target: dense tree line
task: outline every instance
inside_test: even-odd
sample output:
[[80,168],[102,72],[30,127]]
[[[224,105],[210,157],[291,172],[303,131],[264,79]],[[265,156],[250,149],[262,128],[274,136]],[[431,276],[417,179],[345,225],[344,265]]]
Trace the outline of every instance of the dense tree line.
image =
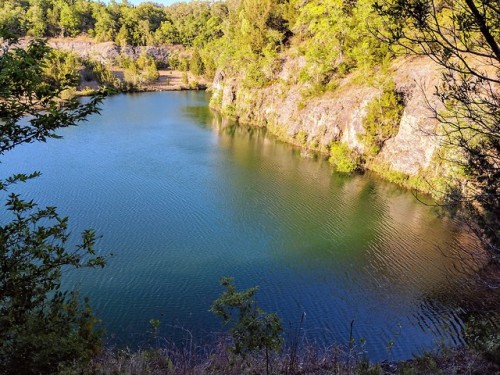
[[[248,66],[249,81],[265,82],[265,75],[270,76],[277,52],[293,40],[307,58],[310,65],[301,73],[301,79],[326,83],[334,72],[344,73],[355,67],[380,61],[388,52],[387,45],[379,41],[368,28],[381,20],[375,17],[372,0],[329,0],[325,1],[275,0],[232,0],[216,2],[206,2],[198,1],[164,6],[150,2],[135,6],[126,1],[118,2],[114,0],[107,4],[92,0],[0,0],[0,28],[16,35],[38,37],[73,37],[83,34],[88,35],[101,42],[113,41],[120,45],[130,45],[177,44],[198,49],[208,73],[214,74],[214,67],[233,67]],[[269,71],[262,76],[261,69]]]
[[201,44],[221,35],[221,23],[227,12],[226,6],[222,3],[193,2],[188,4],[177,4],[169,7],[165,7],[151,2],[135,6],[130,4],[126,1],[120,2],[112,1],[108,4],[90,0],[0,0],[0,28],[22,36],[45,37],[74,37],[81,34],[87,34],[99,41],[114,41],[118,44],[139,45],[147,45],[169,43],[182,44],[186,46]]
[[71,37],[87,35],[100,42],[112,41],[121,46],[130,45],[137,46],[167,44],[179,44],[192,49],[191,64],[183,63],[173,68],[190,68],[195,74],[213,77],[218,67],[227,71],[242,72],[245,76],[245,83],[250,86],[262,86],[268,84],[280,66],[279,52],[292,45],[297,46],[297,53],[306,56],[307,64],[298,74],[299,80],[312,82],[317,86],[327,86],[335,75],[344,74],[358,67],[371,66],[381,61],[389,52],[388,46],[375,37],[369,28],[381,22],[381,17],[377,18],[373,8],[373,0],[350,1],[346,0],[309,1],[291,0],[232,0],[213,2],[197,1],[164,6],[150,2],[135,6],[126,1],[118,2],[114,0],[107,4],[92,0],[0,0],[0,29],[11,35],[39,37]]
[[113,0],[108,4],[93,0],[0,0],[0,29],[14,35],[38,37],[71,37],[87,35],[100,42],[112,41],[119,45],[139,46],[165,44],[178,44],[194,49],[193,65],[195,73],[213,76],[217,68],[245,73],[245,83],[251,86],[261,86],[267,84],[280,66],[279,52],[290,46],[295,46],[297,54],[306,56],[307,64],[298,74],[299,79],[321,86],[326,85],[337,75],[342,75],[358,67],[369,67],[380,62],[391,53],[387,44],[382,42],[374,35],[373,30],[383,26],[382,19],[374,10],[374,0],[233,0],[209,2],[197,1],[166,6],[148,2],[135,6],[125,1],[120,2]]
[[[208,35],[199,33],[192,45],[199,50],[202,62],[202,72],[212,78],[217,68],[243,78],[243,84],[252,87],[260,87],[270,84],[281,67],[282,59],[280,53],[285,52],[305,57],[306,63],[297,74],[297,79],[323,89],[334,86],[336,78],[356,69],[371,68],[393,55],[389,45],[376,36],[373,30],[383,27],[382,18],[375,12],[373,0],[362,0],[354,1],[342,0],[310,1],[293,0],[229,0],[223,3],[216,3],[211,8],[212,13],[218,12],[217,32]],[[182,6],[189,7],[189,3]]]

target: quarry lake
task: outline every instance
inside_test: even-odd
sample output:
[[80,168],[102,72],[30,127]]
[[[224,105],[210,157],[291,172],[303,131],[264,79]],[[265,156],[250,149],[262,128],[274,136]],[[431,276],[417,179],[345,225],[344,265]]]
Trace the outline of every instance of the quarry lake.
[[110,255],[105,269],[65,271],[64,285],[88,296],[97,315],[103,322],[109,345],[142,346],[146,344],[150,318],[161,320],[160,334],[167,339],[182,342],[188,331],[200,341],[209,339],[222,329],[220,321],[209,312],[210,304],[223,290],[217,281],[224,276],[233,276],[239,289],[259,285],[257,302],[265,311],[279,313],[286,332],[293,332],[304,315],[300,333],[303,340],[321,345],[347,344],[352,320],[354,339],[366,339],[363,349],[371,360],[404,359],[442,342],[457,344],[463,340],[463,316],[467,313],[460,307],[460,298],[467,293],[466,279],[457,256],[458,248],[472,242],[452,220],[437,216],[434,208],[420,203],[413,195],[370,174],[352,176],[334,173],[329,163],[321,158],[302,157],[300,150],[279,142],[261,130],[235,125],[208,110],[208,94],[201,92],[163,92],[109,97],[103,104],[101,116],[92,116],[87,123],[60,131],[64,139],[20,146],[2,158],[1,175],[41,170],[42,176],[25,184],[16,185],[12,190],[43,205],[57,206],[60,213],[68,216],[75,243],[82,229],[94,228],[101,237],[98,243],[99,253]]

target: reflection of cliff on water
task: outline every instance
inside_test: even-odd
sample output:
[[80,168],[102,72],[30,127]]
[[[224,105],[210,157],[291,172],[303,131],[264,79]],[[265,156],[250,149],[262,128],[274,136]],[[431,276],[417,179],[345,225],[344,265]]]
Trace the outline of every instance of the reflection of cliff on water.
[[381,180],[369,173],[363,176],[336,174],[324,157],[302,158],[298,149],[282,143],[262,129],[241,125],[201,107],[193,107],[188,110],[189,116],[209,125],[210,129],[217,134],[216,142],[221,152],[219,163],[230,161],[230,168],[217,168],[218,179],[230,184],[219,205],[231,208],[231,221],[242,227],[252,225],[248,230],[259,244],[264,244],[271,258],[260,260],[281,266],[303,285],[315,285],[315,287],[300,287],[289,283],[288,290],[281,290],[279,285],[267,285],[274,295],[281,295],[280,305],[293,303],[287,294],[308,293],[317,303],[296,308],[295,315],[305,310],[321,329],[334,331],[336,336],[343,336],[338,329],[354,318],[361,336],[370,326],[385,327],[383,331],[399,337],[401,329],[407,333],[398,339],[409,344],[420,333],[447,338],[455,344],[462,342],[463,318],[466,311],[462,306],[462,296],[470,294],[470,270],[478,267],[478,257],[463,257],[463,248],[476,249],[478,244],[458,223],[438,216],[434,209],[419,203],[411,193]]
[[349,295],[357,295],[374,308],[381,304],[388,305],[397,310],[415,308],[415,320],[423,329],[439,333],[446,327],[454,331],[461,330],[461,321],[453,311],[443,314],[450,302],[460,300],[459,296],[466,292],[470,275],[465,271],[477,267],[477,258],[462,258],[462,247],[477,248],[477,243],[458,223],[438,217],[433,209],[420,203],[408,192],[370,176],[350,176],[333,173],[326,161],[300,158],[296,149],[278,142],[267,136],[264,130],[240,126],[229,120],[213,115],[212,127],[219,135],[218,144],[230,153],[232,158],[245,172],[223,178],[235,185],[234,191],[245,191],[248,206],[242,207],[242,200],[235,199],[234,213],[242,222],[252,209],[264,212],[266,218],[261,225],[272,228],[273,235],[268,240],[276,261],[287,265],[300,275],[309,268],[319,282],[336,286],[331,292],[339,298],[350,299]]
[[[432,208],[422,205],[408,192],[388,183],[365,176],[350,176],[332,173],[330,166],[321,160],[300,159],[296,150],[267,136],[265,130],[236,125],[233,121],[214,115],[212,119],[212,126],[220,134],[219,144],[231,151],[233,159],[243,166],[252,168],[253,173],[264,171],[280,178],[269,184],[260,185],[258,189],[246,189],[260,201],[279,202],[295,202],[294,218],[299,219],[303,230],[292,230],[287,237],[295,244],[301,239],[301,232],[315,231],[323,242],[331,244],[316,254],[327,258],[333,255],[351,257],[355,254],[368,252],[370,260],[363,265],[369,272],[381,272],[380,281],[389,280],[421,285],[430,290],[437,284],[440,288],[464,277],[465,269],[470,269],[475,258],[462,258],[459,253],[462,247],[477,248],[474,238],[461,228],[458,223],[438,217]],[[265,210],[276,216],[277,223],[289,220],[288,213],[277,207],[275,211],[266,205]],[[321,192],[317,198],[307,194],[304,198],[302,192],[310,192],[314,186],[316,196],[320,188]],[[319,220],[312,222],[309,217],[301,221],[300,216],[312,216]],[[234,180],[238,182],[252,185],[252,178],[246,181]],[[304,246],[304,250],[311,251],[310,246]],[[292,185],[286,187],[285,181]],[[299,247],[289,246],[295,250]]]

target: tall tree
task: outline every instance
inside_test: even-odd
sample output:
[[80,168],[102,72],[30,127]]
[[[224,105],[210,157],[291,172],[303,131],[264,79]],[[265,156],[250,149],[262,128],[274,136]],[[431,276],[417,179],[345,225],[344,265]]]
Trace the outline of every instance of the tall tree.
[[47,29],[47,25],[46,16],[48,4],[47,4],[46,0],[30,0],[30,5],[26,15],[26,18],[29,26],[28,30],[28,34],[32,36],[38,37],[42,37],[46,35]]
[[17,2],[10,0],[0,3],[0,30],[3,30],[3,32],[12,35],[18,35],[22,33],[25,27],[24,10]]
[[104,5],[100,4],[94,3],[92,13],[94,21],[94,27],[91,33],[98,42],[111,41],[115,38],[117,31],[117,23],[113,16]]
[[58,4],[60,11],[60,17],[59,24],[61,31],[61,36],[75,36],[79,33],[80,19],[80,15],[77,11],[76,7],[73,3],[69,3],[63,0],[61,0]]

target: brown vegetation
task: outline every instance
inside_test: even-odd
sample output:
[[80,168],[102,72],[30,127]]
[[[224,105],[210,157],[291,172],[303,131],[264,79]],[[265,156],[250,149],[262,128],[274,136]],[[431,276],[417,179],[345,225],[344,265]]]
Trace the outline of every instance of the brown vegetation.
[[[348,348],[337,346],[321,349],[310,345],[302,349],[299,355],[292,348],[272,357],[270,369],[272,374],[296,375],[309,374],[336,374],[340,375],[369,374],[377,375],[398,374],[500,374],[500,364],[483,358],[481,354],[469,349],[442,349],[435,353],[423,355],[411,360],[398,362],[385,362],[373,364],[364,359],[360,348]],[[216,345],[180,348],[172,345],[165,345],[158,349],[138,350],[107,350],[100,356],[94,360],[87,371],[96,374],[135,374],[168,375],[187,374],[223,374],[228,375],[251,374],[266,374],[266,360],[264,355],[244,358],[231,355],[229,341],[221,340]]]

